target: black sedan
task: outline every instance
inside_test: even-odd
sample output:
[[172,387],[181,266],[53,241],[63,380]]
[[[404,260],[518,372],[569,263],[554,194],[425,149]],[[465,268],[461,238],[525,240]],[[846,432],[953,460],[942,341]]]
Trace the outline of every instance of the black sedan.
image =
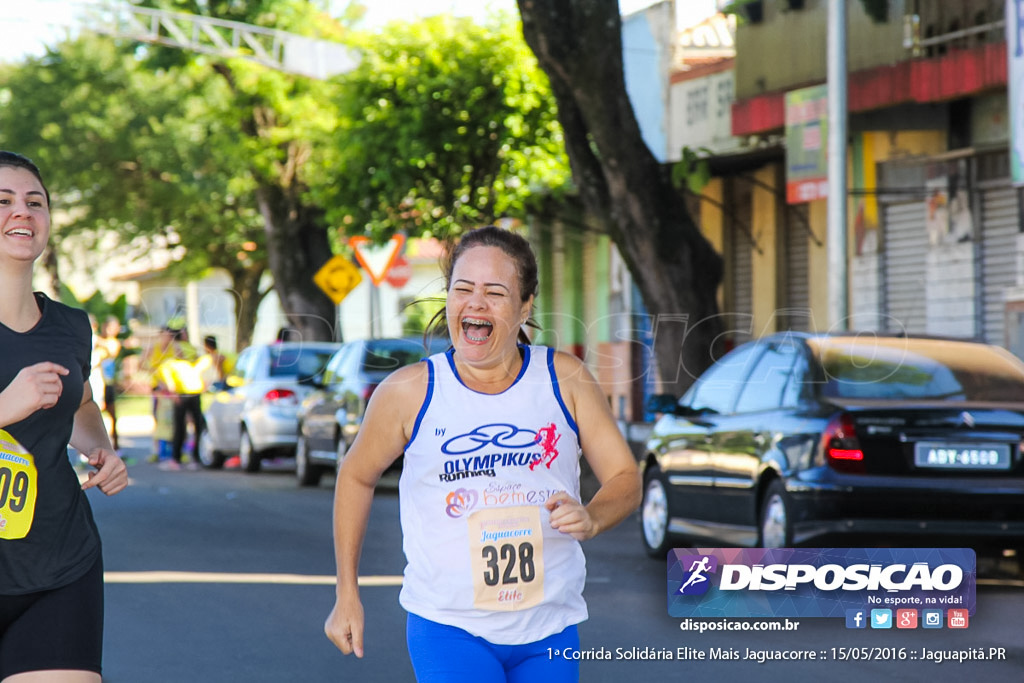
[[428,356],[448,349],[448,339],[429,338],[426,345],[421,337],[354,340],[342,345],[328,362],[321,379],[311,378],[314,388],[299,407],[296,455],[296,474],[301,486],[316,486],[324,473],[336,470],[357,434],[367,402],[379,383],[394,370],[419,361]]
[[965,341],[868,335],[830,336],[790,332],[763,338],[737,347],[706,370],[678,402],[668,395],[653,396],[650,407],[663,414],[653,427],[644,463],[644,495],[641,510],[642,537],[648,554],[663,558],[676,541],[712,541],[731,546],[789,547],[857,537],[882,543],[889,539],[932,546],[947,543],[1004,548],[1024,548],[1024,363],[1003,348]]

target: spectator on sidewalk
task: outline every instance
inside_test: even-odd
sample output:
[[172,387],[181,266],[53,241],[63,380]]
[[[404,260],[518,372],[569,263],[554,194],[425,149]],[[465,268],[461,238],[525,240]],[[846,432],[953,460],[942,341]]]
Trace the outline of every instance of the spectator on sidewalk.
[[208,335],[203,340],[204,349],[205,353],[197,360],[196,365],[207,391],[218,391],[226,388],[226,377],[230,369],[230,362],[226,355],[219,351],[216,336]]
[[107,317],[96,340],[96,347],[99,358],[99,368],[103,383],[103,395],[102,407],[109,417],[110,421],[110,432],[112,444],[116,451],[120,450],[117,427],[116,399],[119,393],[120,357],[122,346],[119,336],[121,331],[121,325],[119,319],[112,315]]
[[171,459],[166,466],[169,469],[179,469],[183,463],[183,451],[188,432],[187,418],[191,421],[194,437],[189,469],[196,469],[198,465],[198,451],[200,438],[204,423],[202,414],[201,399],[204,387],[200,372],[195,363],[195,356],[191,346],[187,342],[184,330],[172,328],[173,340],[169,348],[170,356],[159,365],[158,374],[160,385],[170,393],[173,404],[173,431],[171,449]]
[[94,401],[102,412],[105,407],[103,402],[104,398],[101,366],[103,353],[99,342],[100,334],[98,323],[96,317],[89,312],[88,317],[92,333],[91,342],[92,344],[90,358],[91,371],[88,380],[93,393]]

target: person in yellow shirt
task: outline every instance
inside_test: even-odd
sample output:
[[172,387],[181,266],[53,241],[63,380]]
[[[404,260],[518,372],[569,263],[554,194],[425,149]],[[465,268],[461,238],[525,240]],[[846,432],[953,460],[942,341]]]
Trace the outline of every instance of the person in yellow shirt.
[[208,335],[203,340],[205,353],[196,362],[196,366],[200,373],[207,391],[218,391],[226,388],[226,377],[233,367],[233,360],[219,350],[216,336]]
[[157,368],[156,378],[159,385],[169,392],[173,405],[173,427],[171,449],[171,460],[162,465],[167,469],[180,469],[182,465],[183,450],[187,435],[187,418],[191,420],[194,432],[194,444],[188,469],[198,468],[198,456],[199,441],[204,425],[201,404],[201,398],[204,386],[200,371],[196,366],[194,349],[188,344],[185,330],[171,328],[172,341],[165,349],[165,358]]
[[166,324],[158,332],[155,340],[148,344],[141,356],[139,367],[140,383],[148,382],[152,397],[152,409],[155,427],[153,437],[153,452],[150,462],[156,462],[169,456],[170,443],[173,435],[173,407],[170,391],[161,379],[160,367],[163,362],[175,356],[175,343],[176,329]]

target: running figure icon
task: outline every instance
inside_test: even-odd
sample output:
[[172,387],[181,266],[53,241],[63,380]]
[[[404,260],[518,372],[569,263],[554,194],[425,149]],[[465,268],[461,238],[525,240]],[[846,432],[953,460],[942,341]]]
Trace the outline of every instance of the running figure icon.
[[558,456],[558,451],[555,447],[561,435],[556,433],[555,429],[555,425],[552,423],[538,430],[535,443],[540,443],[543,453],[530,463],[529,468],[532,472],[537,465],[543,463],[549,470],[552,463]]
[[708,581],[708,579],[703,573],[710,570],[709,564],[710,556],[702,556],[700,560],[692,563],[689,569],[690,575],[680,588],[678,592],[682,593],[689,586]]

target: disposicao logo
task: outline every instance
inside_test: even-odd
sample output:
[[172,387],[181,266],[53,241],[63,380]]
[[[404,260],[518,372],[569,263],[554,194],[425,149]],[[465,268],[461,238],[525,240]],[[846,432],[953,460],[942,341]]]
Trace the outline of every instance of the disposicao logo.
[[717,570],[718,560],[714,555],[692,555],[680,557],[681,566],[688,567],[686,576],[677,593],[681,595],[702,595],[707,592],[711,584],[708,574],[713,574]]
[[[668,609],[670,616],[691,617],[707,616],[762,617],[845,617],[849,628],[892,628],[895,609],[913,610],[915,615],[925,608],[955,607],[970,615],[975,608],[976,558],[972,549],[856,549],[812,549],[688,548],[668,552]],[[886,623],[875,622],[874,616],[888,610],[890,617]],[[849,621],[860,611],[863,621]]]

